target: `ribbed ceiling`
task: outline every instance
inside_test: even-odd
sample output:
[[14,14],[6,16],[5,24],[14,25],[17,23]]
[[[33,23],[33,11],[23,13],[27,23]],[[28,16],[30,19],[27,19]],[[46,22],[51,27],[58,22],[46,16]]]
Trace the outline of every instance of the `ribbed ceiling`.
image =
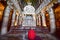
[[23,9],[27,4],[27,2],[31,2],[32,4],[35,8],[36,10],[39,6],[44,0],[18,0],[19,3],[21,8]]

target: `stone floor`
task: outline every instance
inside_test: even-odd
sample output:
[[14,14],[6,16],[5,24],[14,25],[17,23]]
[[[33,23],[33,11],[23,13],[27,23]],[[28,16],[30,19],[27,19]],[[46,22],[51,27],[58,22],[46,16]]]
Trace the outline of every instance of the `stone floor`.
[[[15,27],[11,28],[11,29],[7,34],[3,35],[0,36],[0,40],[28,40],[28,35],[27,37],[28,31],[29,29],[30,31],[31,27],[23,27],[13,28]],[[48,28],[40,28],[32,27],[33,31],[34,29],[36,33],[36,36],[38,36],[43,40],[57,40],[56,37],[55,37],[49,33]]]
[[[19,36],[13,35],[6,35],[0,36],[0,40],[28,40],[27,35],[23,34],[24,35],[17,35]],[[55,37],[49,34],[37,34],[37,36],[38,36],[43,40],[57,40]]]

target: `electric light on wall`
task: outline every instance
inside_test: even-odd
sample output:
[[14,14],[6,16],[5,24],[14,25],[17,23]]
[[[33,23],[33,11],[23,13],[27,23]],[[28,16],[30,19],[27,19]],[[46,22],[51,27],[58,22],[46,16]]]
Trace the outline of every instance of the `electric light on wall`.
[[48,16],[48,14],[45,15]]
[[0,11],[0,15],[2,15],[2,11]]

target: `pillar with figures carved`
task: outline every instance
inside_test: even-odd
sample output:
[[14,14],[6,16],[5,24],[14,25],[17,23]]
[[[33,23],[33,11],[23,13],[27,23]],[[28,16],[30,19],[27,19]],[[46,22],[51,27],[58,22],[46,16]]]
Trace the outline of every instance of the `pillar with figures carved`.
[[50,33],[54,33],[56,28],[55,25],[55,23],[54,12],[52,8],[49,8],[48,10],[50,17]]
[[9,16],[9,14],[11,9],[8,5],[5,10],[5,14],[3,20],[1,31],[1,35],[3,35],[7,33],[7,27]]

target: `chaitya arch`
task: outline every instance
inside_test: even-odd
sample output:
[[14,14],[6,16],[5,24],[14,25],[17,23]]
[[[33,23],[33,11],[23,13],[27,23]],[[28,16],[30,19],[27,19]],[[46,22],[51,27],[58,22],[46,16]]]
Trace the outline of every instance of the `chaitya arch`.
[[27,3],[29,4],[25,6],[23,10],[24,10],[24,14],[34,14],[35,12],[35,8],[30,4],[32,3]]

